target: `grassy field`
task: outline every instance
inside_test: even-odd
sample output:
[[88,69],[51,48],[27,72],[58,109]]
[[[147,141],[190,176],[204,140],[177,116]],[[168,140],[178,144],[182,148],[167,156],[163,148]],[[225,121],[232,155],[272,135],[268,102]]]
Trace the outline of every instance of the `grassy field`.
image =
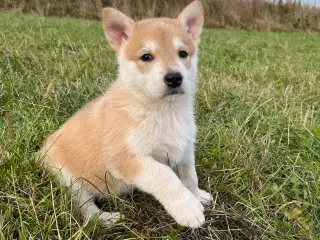
[[111,197],[99,202],[102,208],[124,212],[126,217],[122,222],[113,226],[105,226],[97,221],[86,222],[71,203],[71,197],[67,189],[56,184],[51,175],[45,173],[35,160],[34,155],[47,135],[56,129],[79,108],[95,97],[103,93],[116,76],[116,59],[105,40],[100,21],[50,18],[24,15],[17,13],[0,13],[0,239],[124,239],[131,238],[210,239],[320,239],[320,35],[311,35],[299,33],[264,33],[228,30],[205,30],[202,38],[199,71],[199,88],[196,106],[198,127],[197,156],[197,167],[201,186],[212,192],[215,202],[206,209],[207,224],[200,229],[192,230],[177,226],[173,220],[153,198],[138,191],[125,199],[115,199]]
[[[320,32],[320,9],[319,0],[235,0],[201,0],[204,8],[205,18],[205,25],[208,27],[231,28],[264,31],[283,31],[290,32],[294,31],[315,32]],[[180,11],[192,1],[190,0],[93,0],[0,0],[0,10],[11,10],[15,9],[27,13],[33,13],[48,16],[64,16],[94,19],[101,19],[101,7],[113,7],[118,9],[135,19],[138,19],[163,16],[176,17]]]

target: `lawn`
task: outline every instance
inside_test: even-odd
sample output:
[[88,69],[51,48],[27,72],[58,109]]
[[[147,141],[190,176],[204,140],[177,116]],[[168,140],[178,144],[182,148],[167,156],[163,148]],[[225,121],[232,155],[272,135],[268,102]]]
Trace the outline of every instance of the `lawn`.
[[46,136],[54,131],[79,108],[105,91],[116,76],[116,57],[106,43],[100,21],[94,21],[25,15],[16,12],[0,13],[0,239],[121,239],[134,238],[208,239],[320,239],[320,35],[300,33],[269,33],[213,29],[204,31],[201,45],[199,69],[199,85],[196,105],[198,132],[196,160],[201,187],[211,191],[216,201],[206,209],[206,224],[200,229],[193,230],[179,226],[151,196],[138,192],[124,199],[109,197],[99,202],[100,207],[110,210],[123,212],[127,218],[113,226],[106,226],[97,221],[86,222],[72,202],[68,189],[57,185],[50,174],[45,173],[34,157]]

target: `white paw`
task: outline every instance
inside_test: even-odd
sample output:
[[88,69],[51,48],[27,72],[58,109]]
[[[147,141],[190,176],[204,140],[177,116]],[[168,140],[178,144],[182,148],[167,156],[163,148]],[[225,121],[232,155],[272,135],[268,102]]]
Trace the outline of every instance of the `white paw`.
[[173,202],[171,202],[165,206],[165,207],[168,212],[175,220],[180,225],[192,228],[197,228],[204,224],[205,222],[205,218],[203,213],[204,209],[201,203],[191,192],[187,191],[180,198]]
[[201,203],[206,204],[204,205],[208,205],[211,201],[212,203],[213,199],[212,195],[204,190],[199,189],[197,195],[197,197]]
[[120,220],[123,215],[121,216],[122,215],[118,212],[100,212],[102,213],[88,214],[87,213],[87,218],[86,216],[87,221],[97,218],[101,220],[106,224],[113,224]]
[[98,214],[98,218],[105,222],[107,224],[114,224],[118,221],[123,217],[119,212],[111,212],[113,213],[106,212],[102,212],[99,216]]

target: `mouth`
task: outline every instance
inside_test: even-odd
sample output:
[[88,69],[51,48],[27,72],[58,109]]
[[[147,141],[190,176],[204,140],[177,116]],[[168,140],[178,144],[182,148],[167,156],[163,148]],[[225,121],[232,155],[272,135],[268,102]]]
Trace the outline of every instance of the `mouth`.
[[166,93],[165,93],[163,97],[165,97],[175,95],[183,95],[185,92],[181,89],[174,89],[170,91],[169,91]]

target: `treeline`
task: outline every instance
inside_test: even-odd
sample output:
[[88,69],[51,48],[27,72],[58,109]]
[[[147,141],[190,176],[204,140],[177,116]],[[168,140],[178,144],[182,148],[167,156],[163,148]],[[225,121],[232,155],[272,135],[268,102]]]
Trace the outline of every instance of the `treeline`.
[[[279,0],[270,1],[260,0],[202,0],[206,17],[205,23],[207,27],[231,27],[243,29],[249,29],[265,31],[294,31],[296,30],[320,32],[320,8],[316,4],[312,5],[305,5],[301,1]],[[18,9],[24,12],[41,14],[45,15],[66,16],[95,19],[99,19],[101,15],[101,8],[107,6],[111,6],[121,10],[136,20],[148,17],[156,17],[161,16],[174,17],[192,0],[0,0],[0,9],[5,10]]]

